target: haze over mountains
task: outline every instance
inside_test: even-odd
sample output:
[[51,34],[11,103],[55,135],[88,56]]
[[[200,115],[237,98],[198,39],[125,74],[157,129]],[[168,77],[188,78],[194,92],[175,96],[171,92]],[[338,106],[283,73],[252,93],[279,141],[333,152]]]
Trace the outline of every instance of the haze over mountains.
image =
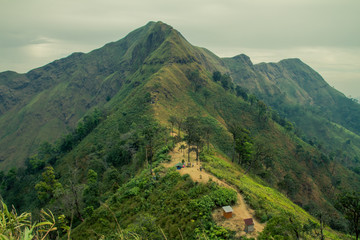
[[[33,203],[30,199],[36,195],[33,188],[46,164],[53,166],[64,187],[72,169],[79,170],[77,184],[88,184],[87,173],[91,170],[96,172],[99,183],[104,184],[104,192],[99,193],[119,215],[124,214],[122,208],[126,198],[140,195],[121,196],[114,188],[110,171],[118,180],[116,184],[124,190],[144,187],[138,185],[137,174],[148,167],[149,158],[148,151],[147,133],[140,133],[148,123],[154,121],[162,127],[170,127],[168,120],[173,116],[182,119],[194,117],[206,123],[212,130],[208,137],[202,136],[202,143],[212,147],[212,151],[206,152],[204,147],[201,152],[208,171],[235,184],[240,175],[251,174],[250,178],[265,189],[264,185],[277,189],[313,215],[318,208],[341,219],[341,214],[335,208],[335,196],[344,188],[359,192],[360,174],[359,162],[360,150],[360,105],[328,85],[322,77],[299,59],[288,59],[275,63],[252,64],[250,58],[243,54],[230,58],[222,59],[204,48],[192,46],[178,31],[161,22],[151,22],[117,41],[86,54],[76,53],[24,74],[7,71],[0,74],[0,166],[3,171],[14,167],[23,169],[17,179],[31,179],[28,187],[22,188],[20,184],[8,185],[6,201],[19,198],[17,205],[26,210],[50,204],[62,198]],[[255,190],[255,185],[238,187],[249,198],[247,203],[257,210],[258,218],[263,218],[264,223],[283,211],[289,211],[305,221],[311,217],[294,205],[288,208],[281,206],[267,206],[279,193],[269,193],[268,199]],[[85,214],[85,208],[79,210],[77,235],[85,239],[91,235],[86,229],[98,227],[97,215],[90,214],[87,221],[81,222],[81,214]],[[238,164],[234,159],[235,139],[245,138],[253,147],[246,158],[238,156]],[[168,133],[159,131],[153,135],[158,137],[151,161],[161,163],[160,150],[168,144]],[[29,193],[27,197],[15,196],[13,185]],[[225,176],[228,169],[236,169],[236,177],[228,180]],[[330,219],[328,225],[337,230],[342,229],[338,222]],[[124,229],[132,223],[132,217],[126,215],[128,220],[121,224]],[[53,149],[44,152],[43,141],[49,142]],[[96,115],[96,123],[87,128],[86,122]],[[98,231],[108,234],[111,230],[111,224]],[[91,207],[94,211],[99,206],[100,196]],[[211,159],[222,155],[217,167]],[[162,220],[151,212],[158,224],[164,224]],[[99,215],[105,209],[101,207],[97,210]],[[173,233],[170,227],[164,230]],[[150,191],[145,198],[152,197]],[[186,232],[190,238],[191,231]]]

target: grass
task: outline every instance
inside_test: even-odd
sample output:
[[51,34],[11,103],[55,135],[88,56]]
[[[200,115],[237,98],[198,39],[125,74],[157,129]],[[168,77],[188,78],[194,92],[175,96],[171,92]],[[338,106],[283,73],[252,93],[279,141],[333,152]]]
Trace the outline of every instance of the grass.
[[[223,156],[207,155],[203,164],[204,168],[218,178],[224,180],[239,190],[248,204],[255,210],[255,214],[259,221],[266,221],[272,218],[272,217],[281,215],[294,216],[298,220],[304,224],[310,219],[311,221],[318,222],[317,219],[312,216],[300,207],[292,202],[291,200],[281,193],[273,188],[263,185],[260,179],[256,180],[256,177],[244,174],[243,170],[230,162]],[[328,228],[325,231],[325,235],[327,239],[348,239],[349,236],[342,235]]]

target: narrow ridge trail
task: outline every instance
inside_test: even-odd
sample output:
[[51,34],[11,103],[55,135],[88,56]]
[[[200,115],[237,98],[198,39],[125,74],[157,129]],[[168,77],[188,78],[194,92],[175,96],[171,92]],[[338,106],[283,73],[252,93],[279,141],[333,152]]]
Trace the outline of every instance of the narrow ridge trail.
[[[237,193],[237,202],[235,205],[231,206],[233,210],[233,217],[228,219],[224,218],[222,213],[222,209],[220,208],[215,209],[212,214],[213,218],[218,225],[225,227],[234,231],[236,231],[236,237],[247,235],[249,237],[256,237],[264,228],[264,224],[259,223],[254,217],[255,213],[254,210],[250,209],[245,202],[244,199],[237,189],[204,170],[200,170],[201,163],[196,163],[196,156],[194,152],[190,152],[190,161],[192,166],[183,168],[179,171],[180,175],[189,174],[193,181],[207,183],[210,179],[218,184],[223,187],[229,188],[235,190]],[[183,142],[179,142],[174,148],[173,151],[168,154],[171,156],[171,161],[163,164],[164,168],[169,168],[175,166],[175,165],[185,159],[185,166],[187,163],[187,149],[181,149],[180,146],[183,145],[187,145]],[[245,226],[244,219],[252,217],[255,224],[255,231],[251,233],[246,234],[244,230]]]

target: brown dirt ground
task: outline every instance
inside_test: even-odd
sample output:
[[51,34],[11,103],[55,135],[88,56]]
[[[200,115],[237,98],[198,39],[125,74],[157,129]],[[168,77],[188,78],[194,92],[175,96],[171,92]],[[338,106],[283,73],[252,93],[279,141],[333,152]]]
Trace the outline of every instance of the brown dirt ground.
[[[254,217],[254,211],[247,206],[241,194],[233,187],[225,182],[206,172],[204,170],[200,171],[201,163],[195,163],[196,156],[193,151],[190,155],[190,161],[192,166],[183,168],[179,171],[181,175],[189,174],[191,178],[195,181],[206,183],[210,179],[217,183],[221,186],[233,189],[237,192],[237,203],[233,206],[231,206],[233,210],[233,217],[228,219],[223,216],[221,208],[215,209],[212,214],[213,218],[218,225],[225,227],[231,230],[236,231],[236,237],[247,235],[249,237],[255,237],[264,229],[264,225],[258,222]],[[187,149],[181,150],[179,149],[181,145],[187,145],[183,142],[177,144],[173,151],[170,153],[171,161],[167,163],[163,163],[165,168],[169,168],[180,162],[184,159],[186,165],[188,158]],[[252,233],[246,234],[244,230],[245,226],[244,221],[247,218],[253,218],[255,225],[255,231]]]

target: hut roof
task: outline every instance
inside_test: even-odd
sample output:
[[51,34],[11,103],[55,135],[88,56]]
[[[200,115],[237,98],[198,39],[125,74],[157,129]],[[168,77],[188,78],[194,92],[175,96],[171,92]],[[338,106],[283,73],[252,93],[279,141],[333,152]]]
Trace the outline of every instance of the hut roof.
[[224,206],[222,207],[223,209],[226,213],[231,212],[233,212],[233,209],[229,206]]
[[247,218],[249,219],[244,219],[245,225],[249,226],[250,225],[254,225],[253,219],[251,218]]

